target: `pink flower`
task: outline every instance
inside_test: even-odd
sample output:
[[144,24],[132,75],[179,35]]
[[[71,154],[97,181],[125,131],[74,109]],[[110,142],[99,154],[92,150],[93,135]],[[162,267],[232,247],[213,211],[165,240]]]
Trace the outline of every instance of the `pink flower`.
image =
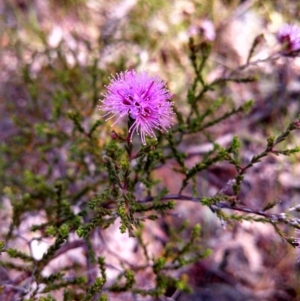
[[280,43],[284,45],[284,53],[286,54],[289,52],[291,52],[300,50],[300,29],[297,25],[293,24],[294,25],[288,24],[284,24],[277,33],[277,39]]
[[155,129],[167,131],[171,127],[174,113],[172,108],[173,103],[169,101],[172,96],[166,88],[164,82],[156,76],[152,76],[145,72],[137,73],[133,70],[129,70],[118,74],[112,78],[110,84],[106,87],[108,92],[102,96],[105,98],[99,108],[107,113],[103,116],[110,116],[107,120],[114,117],[118,117],[112,126],[118,122],[123,116],[129,116],[131,120],[131,125],[129,129],[130,140],[135,132],[141,136],[142,143],[146,145],[146,136],[155,137]]

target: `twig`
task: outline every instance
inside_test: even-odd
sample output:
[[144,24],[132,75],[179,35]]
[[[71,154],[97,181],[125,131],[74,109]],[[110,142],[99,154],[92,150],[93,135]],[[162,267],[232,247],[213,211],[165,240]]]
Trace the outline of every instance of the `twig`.
[[[272,222],[281,221],[285,221],[285,215],[281,213],[282,214],[270,214],[261,210],[260,210],[249,208],[245,206],[239,205],[237,204],[233,205],[227,202],[218,202],[209,206],[213,209],[226,209],[243,212],[248,214],[252,214],[262,216],[268,219]],[[161,198],[160,201],[167,201],[171,200],[180,201],[188,201],[198,203],[202,203],[205,198],[189,196],[180,194],[171,194],[173,195],[168,195]],[[151,196],[139,201],[137,202],[143,203],[150,202],[154,200],[156,196]],[[231,198],[227,196],[226,196],[226,198]]]

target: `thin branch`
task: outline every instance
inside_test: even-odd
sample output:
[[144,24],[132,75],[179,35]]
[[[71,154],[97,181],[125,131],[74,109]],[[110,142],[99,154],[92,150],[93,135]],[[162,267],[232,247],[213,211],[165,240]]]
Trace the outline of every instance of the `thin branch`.
[[[218,202],[213,204],[209,205],[213,210],[222,209],[226,209],[243,212],[249,214],[253,214],[265,217],[266,218],[273,222],[280,221],[285,221],[285,215],[281,213],[282,214],[270,214],[262,210],[260,210],[249,208],[245,206],[239,205],[237,204],[233,205],[227,202]],[[164,196],[159,200],[162,201],[168,201],[172,200],[179,201],[188,201],[198,203],[202,203],[205,198],[189,196],[188,195],[176,194],[172,194],[170,195]],[[143,203],[145,203],[153,201],[156,197],[154,196],[149,196],[142,200],[137,201]]]

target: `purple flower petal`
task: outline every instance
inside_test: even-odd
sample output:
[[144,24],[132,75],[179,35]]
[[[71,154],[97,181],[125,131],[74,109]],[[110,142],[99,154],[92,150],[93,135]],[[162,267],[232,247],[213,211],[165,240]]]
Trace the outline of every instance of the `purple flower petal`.
[[107,120],[116,116],[117,118],[113,125],[117,123],[123,116],[129,116],[134,121],[129,130],[130,131],[130,140],[135,132],[141,136],[142,143],[146,145],[146,135],[155,138],[155,129],[167,131],[172,125],[174,113],[173,110],[173,104],[170,100],[172,96],[166,88],[165,84],[162,80],[155,76],[150,75],[146,72],[137,73],[133,70],[128,70],[130,71],[121,72],[111,79],[111,83],[106,87],[108,92],[104,95],[104,99],[99,107],[102,110],[106,112],[103,116],[110,116]]
[[297,51],[300,50],[300,29],[297,25],[293,24],[284,24],[279,30],[277,33],[277,38],[278,42],[282,44],[285,48],[285,52],[284,53]]

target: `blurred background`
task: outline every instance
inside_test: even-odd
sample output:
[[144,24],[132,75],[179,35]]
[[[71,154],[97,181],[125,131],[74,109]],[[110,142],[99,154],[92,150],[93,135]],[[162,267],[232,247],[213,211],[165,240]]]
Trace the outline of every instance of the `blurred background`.
[[[191,36],[197,44],[203,42],[212,44],[212,52],[205,68],[205,77],[208,82],[230,74],[256,75],[259,80],[248,84],[233,82],[222,85],[204,95],[203,107],[221,95],[228,100],[227,108],[233,105],[239,106],[251,98],[256,102],[248,116],[236,116],[211,129],[210,139],[216,139],[223,146],[230,142],[235,134],[241,138],[243,155],[246,159],[263,150],[267,136],[279,134],[299,113],[300,80],[299,76],[300,58],[283,57],[270,61],[264,60],[280,51],[274,34],[283,23],[298,23],[300,15],[299,1],[180,0],[118,0],[105,1],[99,0],[1,0],[0,8],[0,240],[10,235],[10,244],[15,247],[28,248],[36,259],[41,258],[50,242],[38,240],[30,231],[31,225],[46,221],[51,214],[54,185],[59,181],[64,182],[67,197],[72,201],[75,212],[90,198],[100,191],[106,177],[101,169],[101,148],[109,138],[110,126],[104,124],[97,106],[111,74],[131,68],[157,74],[165,80],[178,110],[183,114],[187,113],[187,88],[192,84],[194,75],[190,61],[189,42]],[[160,253],[160,242],[168,239],[164,223],[176,226],[189,219],[191,226],[199,222],[202,226],[202,243],[212,250],[212,255],[204,260],[179,272],[177,277],[187,277],[194,291],[192,296],[182,295],[175,300],[260,300],[281,301],[300,300],[298,255],[296,250],[282,240],[271,225],[246,222],[223,225],[210,210],[197,204],[178,202],[174,216],[165,217],[162,224],[148,223],[149,237],[153,253]],[[258,209],[271,200],[280,202],[273,212],[281,212],[299,203],[300,181],[299,154],[291,157],[269,156],[246,175],[242,193],[245,205]],[[215,195],[235,174],[228,164],[218,164],[197,177],[197,185],[200,195]],[[118,226],[112,226],[105,235],[110,249],[119,250],[119,258],[100,243],[101,251],[117,266],[121,260],[136,261],[135,243],[118,233]],[[181,151],[188,152],[187,165],[192,166],[209,148],[208,138],[193,134],[182,146]],[[173,193],[182,179],[172,169],[175,162],[170,162],[155,171],[155,177]],[[83,131],[99,120],[100,125],[92,141],[85,140],[74,129],[70,119],[71,115],[82,123]],[[0,264],[0,285],[4,285],[19,274]],[[250,61],[263,61],[236,70],[246,64],[254,39],[262,34],[260,41]],[[82,256],[80,245],[75,245],[67,260],[80,264]],[[287,141],[286,147],[300,144],[299,136],[295,135]],[[294,230],[282,226],[283,235],[298,238]],[[19,226],[18,232],[9,233],[12,220]],[[114,278],[116,273],[112,267],[108,277]],[[133,300],[130,295],[124,296],[120,300]],[[56,267],[48,267],[48,275]],[[119,300],[116,294],[111,300]],[[96,145],[100,150],[92,151]]]

